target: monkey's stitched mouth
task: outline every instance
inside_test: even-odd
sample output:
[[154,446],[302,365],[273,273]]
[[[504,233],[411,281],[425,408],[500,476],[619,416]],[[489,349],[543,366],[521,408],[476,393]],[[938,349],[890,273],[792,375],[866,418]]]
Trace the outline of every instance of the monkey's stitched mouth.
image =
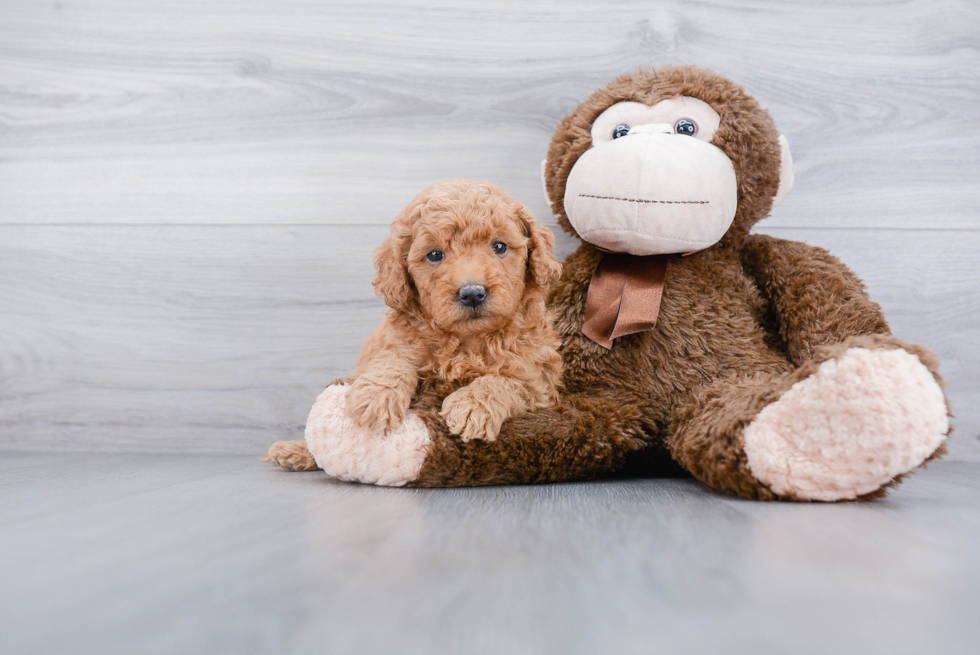
[[588,194],[579,194],[579,198],[585,198],[631,202],[653,204],[710,204],[710,201],[696,200],[658,200],[640,199],[603,196]]

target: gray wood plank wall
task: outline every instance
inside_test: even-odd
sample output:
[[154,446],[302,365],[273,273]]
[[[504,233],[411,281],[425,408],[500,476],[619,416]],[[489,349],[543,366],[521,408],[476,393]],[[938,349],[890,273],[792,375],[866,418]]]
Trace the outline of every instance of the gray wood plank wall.
[[[350,370],[361,342],[380,318],[383,305],[371,295],[371,254],[393,216],[418,190],[440,179],[459,176],[500,182],[552,225],[540,188],[539,163],[559,118],[613,76],[642,66],[689,62],[714,69],[744,84],[771,112],[793,146],[797,179],[794,191],[758,230],[827,247],[857,270],[888,314],[896,333],[940,352],[958,421],[951,457],[980,460],[980,92],[980,4],[968,0],[885,2],[574,2],[374,2],[73,0],[0,0],[0,449],[258,453],[272,440],[300,437],[308,408],[323,383]],[[574,241],[559,237],[563,254]]]

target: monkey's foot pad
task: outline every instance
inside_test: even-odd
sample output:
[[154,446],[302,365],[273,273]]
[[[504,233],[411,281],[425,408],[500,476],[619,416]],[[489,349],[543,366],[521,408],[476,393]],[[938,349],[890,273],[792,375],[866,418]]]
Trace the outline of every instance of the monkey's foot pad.
[[903,350],[877,350],[850,348],[840,357],[822,363],[815,374],[793,385],[779,400],[766,407],[745,429],[745,449],[751,473],[777,493],[810,500],[829,501],[851,499],[870,493],[924,462],[941,445],[950,429],[943,392],[927,368],[913,355]]

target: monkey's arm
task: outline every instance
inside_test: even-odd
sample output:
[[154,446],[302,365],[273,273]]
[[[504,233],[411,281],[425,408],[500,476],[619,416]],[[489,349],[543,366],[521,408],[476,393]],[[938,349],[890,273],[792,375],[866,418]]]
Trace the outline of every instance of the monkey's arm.
[[851,336],[891,333],[878,304],[870,300],[861,281],[850,269],[824,249],[805,244],[764,235],[751,235],[746,242],[741,256],[744,269],[753,278],[769,303],[778,333],[784,342],[791,361],[798,366],[809,360],[819,346],[838,343]]

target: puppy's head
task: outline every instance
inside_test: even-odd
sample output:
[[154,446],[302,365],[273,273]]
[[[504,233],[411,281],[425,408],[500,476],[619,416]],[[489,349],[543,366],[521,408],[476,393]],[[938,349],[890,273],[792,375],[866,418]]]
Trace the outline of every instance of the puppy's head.
[[540,225],[526,207],[497,185],[466,180],[449,180],[423,190],[398,216],[391,226],[391,235],[376,252],[375,261],[378,274],[373,286],[389,306],[397,310],[424,313],[440,329],[462,335],[476,334],[500,327],[532,303],[540,301],[549,286],[559,275],[561,269],[553,254],[554,238],[551,232]]

